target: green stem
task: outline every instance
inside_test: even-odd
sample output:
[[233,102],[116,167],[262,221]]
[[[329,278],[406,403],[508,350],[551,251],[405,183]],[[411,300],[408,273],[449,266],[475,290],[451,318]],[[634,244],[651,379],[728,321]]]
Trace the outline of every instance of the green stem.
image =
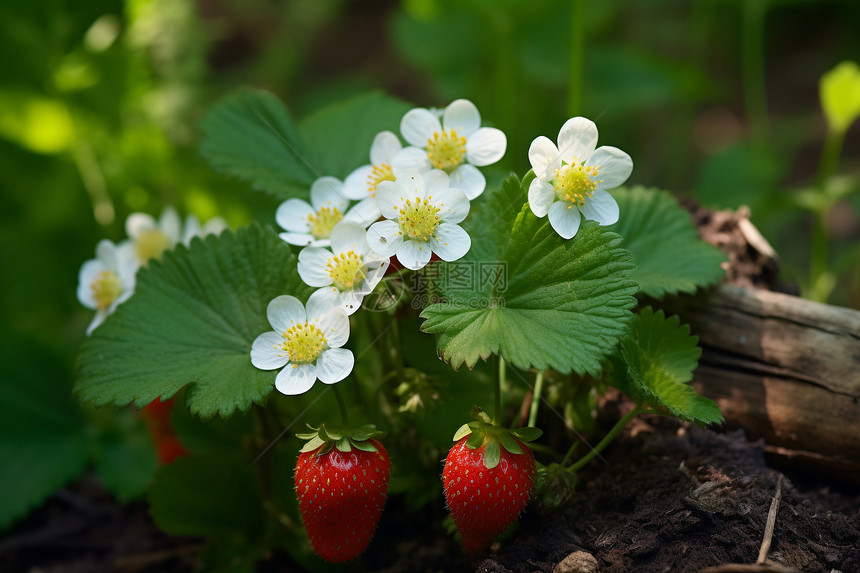
[[497,365],[496,374],[494,382],[494,412],[493,421],[497,424],[501,424],[502,416],[501,387],[506,375],[505,369],[506,365],[504,360],[500,355],[496,355]]
[[827,272],[829,256],[829,239],[826,226],[827,217],[832,206],[832,201],[827,196],[826,183],[837,169],[844,138],[844,132],[831,132],[827,135],[819,164],[816,180],[816,185],[821,201],[817,209],[813,214],[813,224],[810,253],[809,295],[811,299],[821,302],[826,302],[829,296],[830,286],[824,283],[822,279]]
[[584,10],[584,0],[572,0],[572,7],[570,43],[570,55],[568,85],[568,116],[574,117],[582,114],[582,95],[585,37]]
[[745,0],[743,7],[742,63],[745,105],[750,127],[751,140],[758,145],[764,145],[767,135],[767,106],[765,86],[764,51],[764,32],[765,16],[767,8],[765,0]]
[[[568,471],[575,472],[585,466],[610,444],[627,424],[631,420],[637,415],[643,411],[641,407],[637,406],[620,419],[599,443],[589,452],[568,468]],[[564,460],[567,461],[567,455]]]
[[541,398],[542,390],[544,379],[544,373],[542,370],[537,372],[534,385],[532,399],[528,421],[528,427],[535,427],[538,410]]
[[337,401],[341,416],[344,427],[347,428],[349,425],[348,413],[347,408],[345,402],[337,385],[336,384],[331,386],[334,392]]

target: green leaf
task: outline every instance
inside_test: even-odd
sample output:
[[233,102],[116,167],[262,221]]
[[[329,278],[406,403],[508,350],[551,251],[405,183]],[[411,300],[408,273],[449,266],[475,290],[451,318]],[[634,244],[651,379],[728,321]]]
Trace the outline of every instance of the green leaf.
[[633,324],[631,334],[622,341],[622,355],[627,365],[627,388],[621,389],[632,394],[633,398],[657,409],[665,408],[675,416],[685,420],[705,424],[722,422],[723,418],[716,403],[700,395],[688,384],[701,354],[701,348],[697,346],[698,337],[690,335],[689,325],[680,325],[680,319],[676,316],[665,318],[663,311],[655,312],[647,306],[639,314]]
[[602,359],[614,349],[633,316],[629,309],[635,304],[636,283],[628,279],[634,269],[630,254],[618,246],[622,238],[592,222],[584,224],[573,239],[565,242],[552,228],[546,218],[539,219],[526,207],[521,210],[525,196],[516,177],[511,177],[475,209],[475,215],[465,226],[473,241],[469,252],[462,260],[442,266],[438,276],[451,276],[455,272],[472,272],[474,280],[464,288],[452,281],[439,281],[437,287],[446,301],[428,306],[420,315],[425,319],[422,331],[440,334],[437,343],[440,355],[456,369],[464,363],[470,368],[480,359],[499,354],[518,368],[554,369],[560,372],[600,373]]
[[5,340],[0,350],[0,450],[0,530],[7,527],[84,471],[89,455],[86,428],[79,406],[71,396],[69,375],[60,362],[51,355],[49,350],[32,341],[21,342],[14,340]]
[[821,104],[831,129],[835,132],[842,133],[860,116],[860,68],[854,61],[844,61],[822,76],[819,87]]
[[458,429],[453,438],[453,442],[457,442],[466,436],[472,433],[472,429],[468,423],[464,424]]
[[203,134],[200,152],[216,170],[239,178],[250,183],[254,189],[268,192],[282,198],[297,197],[306,197],[311,183],[321,175],[309,155],[288,112],[277,97],[264,91],[244,88],[224,98],[212,108],[201,123]]
[[149,495],[150,513],[159,528],[172,535],[193,535],[219,537],[234,537],[241,535],[251,538],[261,533],[265,523],[265,514],[258,481],[247,460],[240,456],[227,454],[221,453],[181,458],[159,469]]
[[401,100],[390,97],[380,92],[372,92],[327,106],[304,119],[299,126],[299,131],[313,161],[314,165],[320,173],[337,177],[343,179],[357,167],[370,163],[369,158],[370,149],[373,139],[379,131],[388,130],[399,134],[399,126],[402,116],[413,107]]
[[513,454],[521,454],[522,450],[520,446],[517,442],[513,437],[511,433],[507,432],[499,432],[499,440],[502,446],[509,452]]
[[725,255],[718,249],[700,239],[687,211],[681,207],[672,195],[664,191],[635,187],[630,189],[620,188],[612,192],[620,207],[620,220],[609,228],[623,237],[623,246],[632,253],[636,270],[631,277],[639,283],[641,292],[651,297],[659,299],[668,294],[692,293],[698,288],[717,283],[725,274],[720,264],[726,260]]
[[150,485],[158,466],[156,451],[146,425],[139,413],[129,408],[118,410],[104,410],[107,429],[99,440],[97,452],[95,456],[95,469],[105,488],[123,502],[142,496]]
[[369,452],[378,452],[377,448],[370,442],[366,441],[356,440],[350,439],[349,442],[352,446],[359,450]]
[[492,469],[500,463],[501,451],[499,441],[490,439],[487,443],[484,453],[484,464],[487,469]]
[[236,415],[226,419],[216,417],[208,420],[204,420],[192,414],[184,400],[177,399],[171,414],[171,423],[183,446],[192,452],[198,453],[231,450],[239,450],[248,436],[254,434],[254,425],[253,418],[251,413]]
[[118,307],[84,344],[79,360],[79,378],[75,391],[83,401],[121,406],[131,403],[141,407],[159,397],[167,399],[187,385],[186,402],[191,412],[206,419],[216,414],[227,417],[237,410],[247,411],[253,403],[263,403],[273,388],[277,370],[265,371],[256,369],[250,362],[250,345],[258,335],[271,329],[266,316],[266,308],[270,300],[281,294],[291,294],[304,301],[312,290],[301,282],[296,271],[296,258],[286,244],[271,230],[252,225],[235,233],[229,232],[193,241],[190,248],[181,247],[165,254],[163,263],[154,262],[139,272],[136,292],[130,300]]
[[522,427],[510,431],[515,435],[519,440],[528,443],[537,440],[544,432],[538,428],[534,427]]

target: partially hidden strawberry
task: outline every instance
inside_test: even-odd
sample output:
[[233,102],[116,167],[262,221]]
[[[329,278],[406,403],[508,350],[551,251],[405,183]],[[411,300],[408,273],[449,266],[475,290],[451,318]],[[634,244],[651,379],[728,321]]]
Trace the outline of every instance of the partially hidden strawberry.
[[162,401],[159,397],[140,410],[155,444],[159,465],[167,465],[179,457],[189,455],[188,451],[181,443],[174,429],[170,418],[174,405],[174,398]]
[[387,494],[390,465],[387,451],[377,439],[381,434],[372,426],[365,426],[356,430],[336,431],[321,426],[310,433],[297,435],[299,438],[309,440],[301,450],[295,470],[295,483],[301,515],[308,535],[315,552],[323,559],[335,563],[346,561],[359,556],[369,544],[381,515]]
[[480,554],[488,548],[496,537],[515,522],[527,505],[534,490],[535,476],[535,462],[533,454],[524,442],[536,439],[542,432],[536,428],[521,428],[513,431],[493,425],[482,412],[483,419],[462,426],[454,437],[455,444],[450,450],[445,460],[443,475],[444,492],[449,509],[461,535],[466,551],[473,555]]

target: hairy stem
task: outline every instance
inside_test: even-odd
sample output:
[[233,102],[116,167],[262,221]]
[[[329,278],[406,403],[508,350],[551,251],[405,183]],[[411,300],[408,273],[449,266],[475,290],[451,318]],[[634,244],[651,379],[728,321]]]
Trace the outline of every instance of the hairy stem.
[[542,370],[537,372],[534,386],[528,421],[528,427],[535,427],[538,410],[541,398],[542,390],[544,379],[544,373]]
[[[610,444],[627,424],[637,415],[643,411],[642,407],[637,406],[620,419],[599,443],[589,452],[568,468],[568,470],[573,472],[577,471],[586,465]],[[563,463],[567,462],[567,455]]]

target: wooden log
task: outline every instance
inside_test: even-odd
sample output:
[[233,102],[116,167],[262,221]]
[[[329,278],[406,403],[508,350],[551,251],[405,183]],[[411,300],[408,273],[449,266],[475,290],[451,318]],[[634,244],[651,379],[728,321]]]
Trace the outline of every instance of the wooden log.
[[723,285],[706,294],[674,299],[663,305],[669,312],[678,313],[699,337],[703,352],[693,383],[697,390],[718,403],[730,425],[743,427],[752,439],[763,438],[768,452],[780,461],[802,468],[824,473],[860,485],[860,311],[831,306],[779,293],[751,288]]

